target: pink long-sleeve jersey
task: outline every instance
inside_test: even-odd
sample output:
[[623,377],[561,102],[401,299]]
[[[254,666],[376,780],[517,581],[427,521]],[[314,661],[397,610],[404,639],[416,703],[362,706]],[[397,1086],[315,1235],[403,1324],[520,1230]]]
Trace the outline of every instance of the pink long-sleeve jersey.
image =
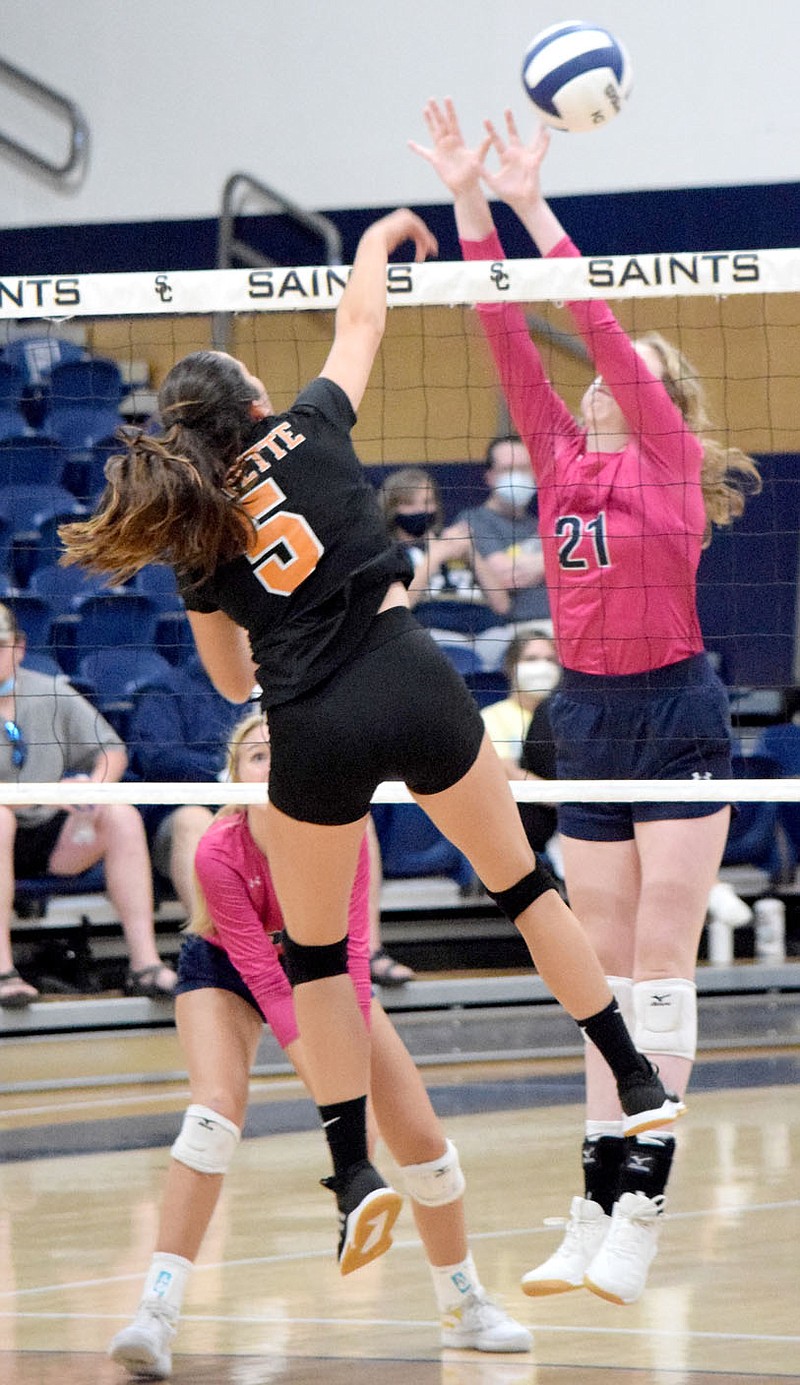
[[[284,1048],[299,1036],[291,989],[270,935],[283,929],[284,922],[266,859],[250,834],[245,811],[240,811],[217,818],[201,838],[194,865],[215,927],[206,939],[223,949],[249,988],[278,1042]],[[369,857],[366,836],[362,842],[349,907],[348,970],[355,987],[359,1005],[368,1024],[371,997],[369,927]]]
[[[565,667],[591,674],[625,675],[665,666],[700,652],[703,647],[696,606],[696,577],[706,522],[700,479],[703,446],[688,428],[661,381],[653,376],[606,304],[599,301],[575,301],[567,305],[597,369],[625,416],[632,437],[621,452],[607,453],[587,451],[587,436],[550,384],[519,305],[479,304],[478,312],[516,428],[528,447],[537,479],[540,528],[551,611],[560,660]],[[464,257],[472,260],[503,259],[503,249],[494,232],[481,241],[462,241]],[[566,236],[551,252],[553,257],[579,256],[576,248]]]

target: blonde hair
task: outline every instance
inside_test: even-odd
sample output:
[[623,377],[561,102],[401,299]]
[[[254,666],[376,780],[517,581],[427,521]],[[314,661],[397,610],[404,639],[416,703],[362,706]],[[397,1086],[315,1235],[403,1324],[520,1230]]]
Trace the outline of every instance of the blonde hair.
[[747,496],[760,493],[762,482],[756,461],[739,448],[725,446],[716,440],[705,435],[713,427],[707,412],[705,393],[698,372],[681,351],[657,332],[649,332],[637,339],[638,343],[650,346],[656,354],[663,367],[662,381],[672,401],[680,411],[688,427],[700,440],[703,450],[700,480],[706,515],[706,527],[703,546],[707,547],[711,542],[713,526],[726,527],[743,513]]
[[[266,717],[260,712],[247,714],[233,729],[227,746],[226,768],[229,781],[235,783],[241,782],[239,778],[239,761],[242,745],[249,734],[257,728],[267,726]],[[195,871],[194,878],[194,905],[192,915],[184,927],[186,933],[203,937],[215,932],[215,925],[199,880]],[[243,806],[231,802],[220,808],[213,818],[206,831],[220,818],[243,812]]]

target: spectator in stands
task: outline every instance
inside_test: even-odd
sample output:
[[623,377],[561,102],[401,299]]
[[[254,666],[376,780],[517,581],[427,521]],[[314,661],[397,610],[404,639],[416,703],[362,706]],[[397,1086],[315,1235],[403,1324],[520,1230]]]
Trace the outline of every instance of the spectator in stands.
[[410,605],[431,596],[458,597],[462,592],[473,590],[474,578],[468,563],[469,546],[457,537],[442,539],[443,509],[440,490],[436,479],[421,466],[408,466],[389,473],[378,492],[390,537],[405,548],[414,568],[414,578],[408,588]]
[[[535,713],[547,700],[559,681],[561,672],[554,640],[546,628],[530,626],[512,639],[506,652],[504,664],[510,687],[509,697],[483,708],[482,715],[485,727],[499,754],[509,780],[525,780],[531,777],[553,777],[553,775],[539,776],[524,759],[526,739]],[[557,875],[562,876],[560,856],[552,840],[557,830],[557,814],[555,808],[546,804],[519,802],[518,806],[530,843],[536,852],[545,852]]]
[[528,626],[516,634],[508,646],[504,658],[504,667],[510,690],[508,696],[483,708],[482,713],[484,724],[503,762],[509,780],[525,778],[520,764],[523,746],[532,715],[538,705],[556,686],[560,677],[560,667],[554,641],[545,627]]
[[[168,683],[155,684],[138,694],[127,737],[135,774],[146,782],[180,783],[214,781],[224,769],[227,739],[245,704],[231,703],[216,691],[197,656],[193,655],[175,668]],[[212,808],[198,804],[174,806],[148,805],[142,809],[154,870],[169,882],[189,917],[193,907],[195,849],[213,816]]]
[[[258,805],[232,806],[221,809],[203,839],[196,858],[199,891],[191,927],[181,949],[176,1017],[179,1036],[188,1064],[191,1101],[172,1149],[157,1239],[136,1317],[112,1339],[110,1355],[134,1375],[163,1378],[171,1373],[171,1343],[177,1329],[186,1285],[239,1141],[247,1106],[250,1073],[265,1021],[303,1080],[307,1070],[289,983],[281,965],[282,918],[267,859],[257,844],[264,832],[255,826],[267,810]],[[377,1000],[371,1000],[367,957],[369,901],[369,854],[363,839],[351,893],[348,965],[371,1036],[372,1144],[379,1130],[398,1163],[430,1265],[445,1347],[494,1352],[529,1351],[530,1333],[487,1299],[467,1242],[463,1200],[464,1180],[455,1146],[447,1140],[414,1063]],[[228,771],[233,782],[266,784],[269,772],[269,736],[263,716],[247,716],[232,733]],[[364,1262],[380,1253],[381,1243],[372,1229],[373,1245]],[[373,1220],[381,1217],[380,1202],[374,1203]],[[391,1225],[382,1231],[390,1239]]]
[[[162,998],[172,997],[177,975],[159,959],[155,940],[150,869],[143,823],[137,808],[126,804],[107,804],[94,807],[27,806],[16,808],[0,805],[0,1006],[19,1009],[37,997],[36,988],[21,978],[14,967],[11,946],[11,923],[16,879],[78,874],[100,861],[104,864],[107,892],[119,915],[130,958],[126,994]],[[127,752],[121,740],[93,706],[63,678],[24,668],[25,638],[8,606],[0,605],[0,710],[4,733],[0,746],[0,781],[7,783],[49,783],[75,777],[100,783],[120,781],[127,765]]]
[[514,435],[494,438],[488,447],[485,462],[485,479],[490,491],[488,499],[479,506],[465,510],[444,531],[441,542],[449,551],[451,561],[465,560],[474,573],[486,602],[504,622],[516,624],[549,617],[548,602],[544,581],[544,559],[537,521],[531,509],[536,495],[536,484],[529,454],[523,442]]

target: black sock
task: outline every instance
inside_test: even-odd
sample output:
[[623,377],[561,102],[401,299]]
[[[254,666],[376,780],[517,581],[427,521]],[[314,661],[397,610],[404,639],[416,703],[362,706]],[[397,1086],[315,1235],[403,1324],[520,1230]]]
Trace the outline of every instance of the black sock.
[[626,1139],[627,1149],[619,1178],[619,1193],[642,1191],[649,1199],[662,1195],[665,1191],[675,1150],[675,1138],[669,1135],[651,1134]]
[[617,1080],[644,1071],[646,1061],[636,1049],[620,1012],[616,998],[612,998],[608,1006],[603,1010],[583,1021],[577,1021],[580,1027],[599,1050]]
[[586,1199],[599,1203],[609,1217],[619,1194],[620,1171],[627,1152],[627,1140],[622,1136],[603,1136],[585,1137],[582,1148],[582,1161]]
[[317,1106],[331,1153],[335,1176],[340,1176],[346,1168],[368,1158],[366,1124],[366,1095],[346,1101]]

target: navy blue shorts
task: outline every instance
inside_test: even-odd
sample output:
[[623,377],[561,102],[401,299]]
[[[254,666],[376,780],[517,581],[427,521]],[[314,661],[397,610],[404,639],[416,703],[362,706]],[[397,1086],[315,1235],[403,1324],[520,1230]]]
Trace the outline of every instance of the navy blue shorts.
[[377,615],[351,659],[321,685],[299,699],[269,709],[271,752],[269,799],[289,817],[312,823],[338,825],[356,821],[365,815],[376,787],[383,781],[400,780],[416,793],[430,795],[449,789],[467,773],[477,758],[484,732],[480,712],[460,673],[404,606]]
[[[557,757],[558,779],[651,779],[730,778],[732,774],[729,702],[725,688],[703,653],[659,669],[632,675],[604,677],[565,669],[549,704]],[[667,802],[562,804],[558,809],[559,830],[572,838],[597,841],[624,841],[634,837],[634,823],[708,816],[720,811],[721,802]]]
[[228,991],[239,996],[250,1004],[263,1020],[264,1016],[255,998],[223,948],[196,934],[188,934],[183,938],[177,965],[178,982],[175,991],[176,995],[198,990],[211,988]]

